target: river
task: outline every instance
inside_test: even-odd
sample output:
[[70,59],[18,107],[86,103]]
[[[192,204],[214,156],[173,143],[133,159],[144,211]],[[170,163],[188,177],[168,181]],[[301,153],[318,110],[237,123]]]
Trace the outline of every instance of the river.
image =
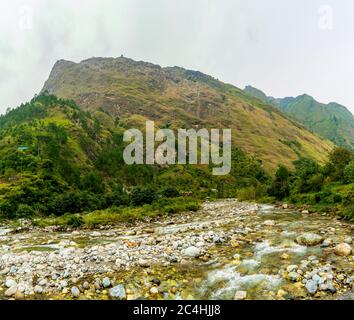
[[[339,255],[336,245],[346,243],[346,249],[352,246],[354,228],[352,223],[341,221],[333,217],[307,213],[251,203],[241,203],[236,200],[230,199],[216,202],[206,202],[199,211],[169,216],[153,221],[99,228],[98,230],[62,230],[51,227],[42,229],[34,228],[17,232],[8,228],[0,228],[0,299],[110,299],[114,298],[133,299],[353,299],[354,262],[353,253]],[[298,239],[303,234],[315,237],[316,243],[307,244]]]

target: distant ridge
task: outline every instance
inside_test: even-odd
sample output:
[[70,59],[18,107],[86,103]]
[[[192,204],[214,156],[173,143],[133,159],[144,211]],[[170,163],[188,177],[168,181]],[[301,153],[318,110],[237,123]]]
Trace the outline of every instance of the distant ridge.
[[280,99],[268,96],[260,90],[251,86],[246,86],[244,91],[250,95],[260,100],[265,103],[268,103],[276,107],[304,125],[305,127],[324,138],[328,139],[338,145],[354,150],[354,115],[344,106],[334,102],[328,104],[324,104],[317,101],[312,97],[310,95],[304,94],[297,97],[288,97]]

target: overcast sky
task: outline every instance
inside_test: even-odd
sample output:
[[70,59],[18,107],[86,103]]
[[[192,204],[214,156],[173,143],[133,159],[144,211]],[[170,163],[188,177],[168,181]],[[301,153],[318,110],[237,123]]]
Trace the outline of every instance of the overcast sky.
[[77,62],[95,56],[125,56],[166,66],[176,65],[201,71],[242,88],[249,83],[276,97],[293,96],[308,93],[322,102],[335,101],[345,105],[354,113],[354,1],[349,0],[154,0],[1,0],[0,7],[0,112],[30,99],[41,89],[55,61],[61,58]]

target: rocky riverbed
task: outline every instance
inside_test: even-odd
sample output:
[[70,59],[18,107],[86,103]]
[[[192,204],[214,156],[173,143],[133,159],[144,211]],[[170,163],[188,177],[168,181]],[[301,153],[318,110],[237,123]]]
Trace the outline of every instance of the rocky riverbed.
[[231,199],[222,201],[204,203],[201,210],[159,219],[155,221],[124,224],[92,230],[64,230],[54,227],[41,229],[32,227],[14,230],[5,226],[0,228],[0,299],[7,299],[353,299],[354,277],[353,235],[354,225],[335,218],[264,205],[241,203]]

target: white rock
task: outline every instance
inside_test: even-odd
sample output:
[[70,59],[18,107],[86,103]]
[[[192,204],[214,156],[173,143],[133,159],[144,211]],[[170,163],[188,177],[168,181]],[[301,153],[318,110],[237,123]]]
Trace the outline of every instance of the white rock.
[[247,292],[245,291],[236,291],[234,298],[234,300],[245,300],[247,297]]
[[71,288],[71,293],[73,297],[79,297],[80,293],[80,292],[78,288],[74,286],[74,287]]
[[5,285],[8,289],[9,288],[17,285],[16,281],[10,278],[6,280]]
[[190,257],[196,258],[196,257],[200,256],[201,252],[202,251],[198,248],[194,246],[189,246],[191,247],[186,248],[183,252],[184,255]]

